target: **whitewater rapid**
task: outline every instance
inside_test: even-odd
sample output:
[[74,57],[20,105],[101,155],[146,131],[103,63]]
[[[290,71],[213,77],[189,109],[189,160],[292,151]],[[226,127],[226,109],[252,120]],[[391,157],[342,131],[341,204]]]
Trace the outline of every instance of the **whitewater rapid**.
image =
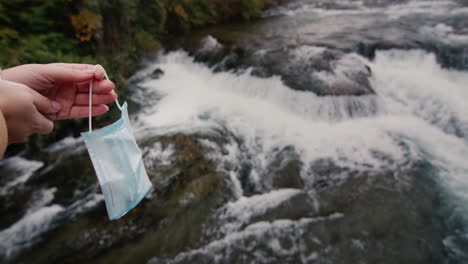
[[[266,169],[274,162],[275,152],[291,146],[298,152],[303,165],[301,176],[306,183],[312,183],[315,176],[307,169],[318,159],[330,159],[339,166],[361,171],[374,172],[376,176],[382,171],[405,171],[419,162],[429,162],[437,168],[436,180],[445,191],[448,198],[444,200],[450,213],[463,218],[468,227],[468,139],[468,108],[466,102],[468,98],[468,72],[444,69],[438,64],[434,55],[420,50],[389,50],[379,51],[373,61],[359,58],[372,69],[371,83],[377,94],[361,96],[317,96],[309,92],[292,90],[283,83],[280,77],[262,78],[253,76],[250,70],[239,72],[213,72],[208,66],[196,62],[184,51],[171,52],[163,56],[146,70],[150,72],[158,67],[165,72],[159,79],[147,79],[138,84],[143,88],[141,92],[150,98],[159,98],[154,107],[146,109],[139,119],[143,126],[163,134],[175,131],[208,133],[214,129],[224,128],[243,140],[245,148],[241,151],[232,146],[230,157],[232,163],[238,163],[246,150],[253,168],[248,178],[261,191]],[[234,176],[232,180],[240,199],[243,193]],[[446,215],[447,219],[456,216]],[[468,234],[463,230],[461,236]]]

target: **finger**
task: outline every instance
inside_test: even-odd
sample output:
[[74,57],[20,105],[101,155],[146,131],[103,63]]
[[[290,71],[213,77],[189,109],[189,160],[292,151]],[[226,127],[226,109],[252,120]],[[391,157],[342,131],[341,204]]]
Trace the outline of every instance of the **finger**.
[[49,65],[57,66],[62,67],[71,68],[69,69],[84,70],[94,70],[95,65],[90,64],[78,63],[50,63]]
[[98,66],[90,64],[70,63],[51,63],[50,65],[67,68],[75,70],[90,72],[93,72],[95,75],[95,79],[100,80],[102,80],[104,76],[104,68],[100,65]]
[[100,80],[104,75],[102,67],[96,67],[96,69],[88,69],[82,70],[71,67],[67,67],[51,64],[53,65],[49,65],[45,73],[46,77],[54,82],[80,82],[89,81],[94,78]]
[[[117,94],[113,92],[108,93],[92,94],[92,104],[96,105],[105,104],[111,103],[116,100],[117,96]],[[75,98],[75,100],[74,105],[83,106],[88,106],[89,104],[89,94],[87,93],[78,93]]]
[[43,96],[37,92],[31,89],[30,91],[33,97],[33,103],[37,110],[42,113],[45,114],[51,114],[56,113],[61,110],[61,106],[58,102],[49,100],[48,98]]
[[[88,106],[73,106],[68,117],[69,118],[85,118],[89,117],[89,110]],[[105,105],[93,105],[92,110],[92,116],[98,116],[103,114],[109,111],[109,107]]]
[[[115,88],[115,86],[113,82],[108,80],[104,80],[100,81],[94,81],[93,84],[93,93],[104,93],[109,92]],[[90,81],[86,81],[88,82],[83,82],[78,84],[77,86],[78,88],[78,92],[89,92]]]
[[53,122],[40,113],[37,113],[35,119],[36,124],[34,132],[40,134],[48,134],[52,132],[53,128]]
[[52,121],[59,120],[58,115],[57,113],[53,114],[44,114],[44,116],[48,119]]
[[105,74],[105,69],[100,65],[96,65],[95,68],[95,78],[98,80],[102,80],[104,78]]

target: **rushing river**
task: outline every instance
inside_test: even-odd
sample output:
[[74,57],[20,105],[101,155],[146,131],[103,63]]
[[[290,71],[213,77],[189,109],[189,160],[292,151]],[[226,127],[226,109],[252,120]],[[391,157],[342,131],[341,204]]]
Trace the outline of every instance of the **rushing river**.
[[154,188],[140,205],[121,220],[108,222],[101,193],[81,139],[69,137],[43,150],[40,155],[21,153],[0,162],[0,260],[13,263],[397,263],[468,263],[468,1],[295,0],[266,11],[261,19],[252,23],[219,26],[198,31],[175,41],[171,50],[160,54],[129,80],[135,90],[129,98],[135,106],[132,121]]

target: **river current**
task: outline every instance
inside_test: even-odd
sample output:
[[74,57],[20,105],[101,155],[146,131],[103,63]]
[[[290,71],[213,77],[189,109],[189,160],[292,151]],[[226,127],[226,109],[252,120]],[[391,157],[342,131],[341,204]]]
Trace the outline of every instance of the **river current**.
[[[214,205],[187,191],[176,203],[183,205],[196,201],[206,206],[203,217],[177,212],[193,229],[180,227],[185,237],[174,231],[182,219],[167,217],[157,222],[134,221],[121,226],[107,222],[102,198],[89,162],[81,172],[65,167],[76,159],[87,160],[83,140],[69,137],[45,149],[46,159],[31,158],[23,153],[0,162],[2,211],[7,215],[0,229],[0,258],[15,264],[35,259],[46,264],[48,258],[63,263],[172,263],[467,263],[468,257],[468,3],[463,1],[296,0],[287,2],[264,12],[261,20],[252,23],[218,26],[201,30],[176,40],[173,48],[159,54],[129,80],[134,90],[129,101],[138,106],[131,118],[149,171],[165,170],[178,163],[176,143],[148,142],[151,138],[163,138],[181,133],[190,136],[204,151],[204,158],[213,164],[225,187]],[[60,182],[79,177],[76,190],[63,201]],[[165,191],[157,187],[145,199],[156,204]],[[97,253],[90,249],[90,257],[73,257],[79,249],[87,251],[90,247],[100,248]],[[91,224],[96,220],[115,229],[102,232]],[[51,172],[56,179],[54,184],[44,183],[43,176]],[[116,243],[111,236],[122,237],[122,232],[132,234]],[[90,242],[93,232],[101,234],[95,243]],[[70,250],[69,254],[49,253],[55,250]],[[153,184],[163,186],[163,181],[155,180]],[[58,246],[66,240],[67,247]]]

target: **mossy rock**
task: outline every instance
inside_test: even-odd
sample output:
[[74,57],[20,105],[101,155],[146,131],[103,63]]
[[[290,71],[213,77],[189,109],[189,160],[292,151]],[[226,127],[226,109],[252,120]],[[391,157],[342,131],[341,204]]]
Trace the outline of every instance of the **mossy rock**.
[[48,162],[52,169],[51,169],[46,165],[26,182],[26,185],[36,188],[40,186],[44,188],[50,188],[55,187],[57,190],[54,195],[53,203],[59,204],[63,206],[67,206],[92,191],[91,188],[97,184],[97,180],[91,162],[87,153],[80,153],[63,159],[57,156],[57,162]]
[[[209,151],[198,143],[195,136],[178,134],[171,136],[157,137],[141,142],[140,146],[149,146],[156,142],[166,145],[174,145],[174,162],[166,169],[158,172],[158,168],[147,171],[155,187],[141,203],[120,219],[109,222],[103,201],[91,210],[63,222],[43,236],[42,241],[26,251],[17,259],[17,263],[127,263],[131,262],[142,263],[157,255],[175,254],[187,248],[194,247],[199,243],[204,221],[214,209],[226,202],[226,185],[223,177],[216,172],[215,166],[203,155]],[[92,183],[88,178],[90,165],[85,165],[87,156],[78,156],[65,160],[53,170],[33,179],[28,183],[45,184],[47,178],[55,177],[59,179],[51,179],[51,186],[60,185],[65,191],[56,193],[56,202],[67,204],[77,198],[67,194],[74,193],[72,189],[82,186],[90,187]],[[176,178],[163,188],[158,188],[158,183],[176,173]]]
[[0,196],[0,213],[1,217],[0,226],[0,230],[4,229],[10,226],[19,220],[25,214],[28,201],[31,199],[33,192],[34,188],[25,187],[27,188],[22,188],[18,190],[14,190],[11,192],[3,196]]

